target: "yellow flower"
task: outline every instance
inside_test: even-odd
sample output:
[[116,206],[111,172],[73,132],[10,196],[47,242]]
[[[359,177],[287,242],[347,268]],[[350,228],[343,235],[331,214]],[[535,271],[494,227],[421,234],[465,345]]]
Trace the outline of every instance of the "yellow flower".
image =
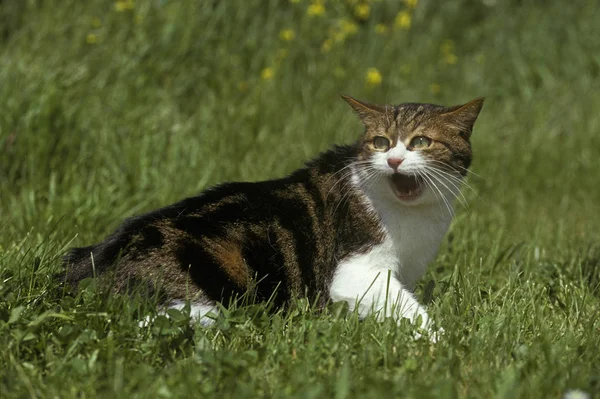
[[265,68],[261,71],[261,78],[264,80],[269,80],[273,77],[274,73],[274,72],[273,68],[269,67]]
[[354,13],[357,18],[361,20],[367,20],[370,14],[370,6],[367,4],[363,3],[358,5],[354,8]]
[[333,42],[343,42],[345,39],[347,35],[342,31],[340,31],[342,30],[334,32],[334,33],[331,38]]
[[444,58],[444,62],[451,65],[456,64],[457,60],[457,56],[455,54],[449,53],[450,54],[445,54]]
[[333,43],[331,39],[327,39],[322,43],[321,50],[324,53],[330,52],[332,48],[332,45]]
[[341,21],[341,30],[343,34],[343,36],[342,40],[347,36],[353,35],[357,33],[358,31],[358,25],[355,23],[344,19],[344,20]]
[[366,81],[368,85],[373,86],[377,86],[381,84],[382,80],[382,76],[380,72],[375,68],[370,68],[367,70],[366,77]]
[[280,39],[286,41],[290,41],[294,39],[295,37],[295,32],[291,29],[285,29],[280,31],[279,36]]
[[402,11],[397,14],[397,15],[395,19],[395,24],[398,28],[407,30],[410,29],[412,17],[409,11]]
[[378,34],[383,35],[387,34],[388,30],[388,27],[384,24],[380,24],[382,23],[375,25],[375,32]]
[[307,14],[310,16],[318,16],[322,15],[325,11],[325,7],[320,3],[314,3],[309,6],[307,10]]
[[100,28],[102,25],[102,23],[100,19],[96,17],[94,17],[91,22],[92,27],[95,28]]
[[86,37],[86,42],[89,44],[93,44],[97,43],[98,39],[97,35],[93,34],[94,33],[89,33]]
[[434,94],[439,94],[441,91],[441,86],[437,83],[431,83],[429,86],[430,91]]
[[418,1],[419,0],[404,0],[404,4],[405,3],[407,7],[412,9],[416,8]]
[[134,0],[119,0],[115,2],[114,7],[116,11],[121,12],[128,10],[130,10],[134,8]]
[[446,64],[450,64],[451,65],[456,64],[457,60],[457,56],[454,53],[455,43],[451,40],[445,40],[440,47],[440,50],[442,54],[443,60]]

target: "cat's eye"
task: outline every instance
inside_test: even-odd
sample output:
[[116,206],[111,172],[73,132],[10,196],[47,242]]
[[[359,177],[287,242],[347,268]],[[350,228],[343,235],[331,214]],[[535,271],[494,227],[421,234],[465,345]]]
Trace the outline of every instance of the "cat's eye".
[[373,147],[378,150],[385,151],[387,151],[390,147],[390,141],[386,137],[378,136],[373,139]]
[[424,149],[430,146],[432,142],[432,140],[427,137],[421,136],[417,136],[412,139],[409,145],[410,150],[411,149]]

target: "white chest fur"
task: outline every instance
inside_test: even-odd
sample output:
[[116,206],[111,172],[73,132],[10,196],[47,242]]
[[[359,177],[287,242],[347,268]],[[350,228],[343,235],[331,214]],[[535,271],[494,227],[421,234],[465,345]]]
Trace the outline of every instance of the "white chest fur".
[[387,234],[386,245],[393,247],[394,263],[389,266],[394,269],[400,282],[407,288],[412,291],[418,281],[424,273],[428,264],[435,258],[442,240],[449,226],[451,218],[441,213],[439,207],[431,206],[423,209],[419,208],[393,207],[384,205],[374,205],[382,219]]
[[451,221],[451,215],[436,203],[419,206],[407,206],[400,203],[391,195],[388,187],[375,185],[374,189],[369,191],[365,197],[365,204],[376,212],[380,218],[385,235],[384,241],[373,247],[366,253],[353,255],[340,262],[336,270],[330,291],[330,297],[335,301],[347,301],[352,309],[357,308],[361,316],[365,316],[374,310],[379,316],[392,315],[409,318],[414,321],[419,314],[422,318],[422,327],[428,327],[428,317],[425,311],[418,303],[412,294],[415,284],[425,271],[426,267],[434,258]]
[[[443,207],[436,201],[428,201],[424,204],[415,206],[403,204],[395,198],[385,181],[380,181],[363,191],[365,195],[364,200],[367,207],[374,210],[379,217],[386,235],[385,241],[382,245],[388,248],[386,257],[387,267],[393,270],[403,286],[412,291],[418,279],[422,277],[428,264],[434,259],[451,222],[452,217],[447,208]],[[425,191],[424,196],[432,195],[430,191]]]

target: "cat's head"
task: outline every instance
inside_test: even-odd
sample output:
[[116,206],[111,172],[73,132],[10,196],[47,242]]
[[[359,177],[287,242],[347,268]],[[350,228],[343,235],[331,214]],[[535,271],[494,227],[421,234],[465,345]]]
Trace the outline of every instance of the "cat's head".
[[430,104],[421,104],[411,103],[396,105],[380,105],[368,104],[347,96],[342,96],[356,112],[365,126],[365,133],[360,142],[360,148],[356,165],[358,182],[406,205],[415,205],[438,202],[443,205],[460,194],[460,184],[470,165],[472,156],[470,137],[475,122],[483,104],[483,98],[478,98],[463,105],[448,107]]

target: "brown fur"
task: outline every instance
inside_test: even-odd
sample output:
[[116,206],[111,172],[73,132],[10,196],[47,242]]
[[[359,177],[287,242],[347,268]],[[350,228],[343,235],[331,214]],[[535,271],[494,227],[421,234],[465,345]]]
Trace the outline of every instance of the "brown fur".
[[144,282],[166,302],[185,299],[223,301],[243,295],[254,288],[257,298],[266,300],[275,294],[275,304],[282,305],[294,297],[307,295],[321,305],[328,301],[327,293],[338,263],[347,257],[366,252],[384,240],[384,231],[378,215],[366,205],[359,189],[352,184],[348,168],[358,161],[367,159],[377,150],[372,141],[379,136],[387,137],[393,147],[399,140],[408,147],[415,136],[424,136],[432,140],[431,145],[420,150],[426,155],[464,174],[471,160],[470,133],[484,99],[476,99],[462,106],[446,107],[428,104],[372,105],[344,96],[366,127],[365,134],[354,145],[334,147],[289,176],[281,179],[255,183],[229,183],[210,189],[199,195],[150,213],[127,220],[103,242],[87,247],[74,249],[66,258],[65,281],[74,283],[97,274],[105,285],[115,292],[126,292],[133,283]]
[[464,175],[472,157],[471,146],[469,140],[474,123],[483,105],[484,98],[478,98],[463,105],[451,107],[445,107],[428,104],[404,104],[396,106],[384,106],[365,103],[348,96],[342,96],[358,114],[366,129],[361,143],[362,151],[359,155],[359,159],[368,159],[373,151],[380,151],[374,147],[373,142],[374,138],[379,136],[386,137],[391,143],[392,148],[400,140],[408,149],[412,139],[418,136],[423,136],[432,140],[431,146],[420,151],[431,158],[446,163],[449,167],[458,166],[460,173]]

